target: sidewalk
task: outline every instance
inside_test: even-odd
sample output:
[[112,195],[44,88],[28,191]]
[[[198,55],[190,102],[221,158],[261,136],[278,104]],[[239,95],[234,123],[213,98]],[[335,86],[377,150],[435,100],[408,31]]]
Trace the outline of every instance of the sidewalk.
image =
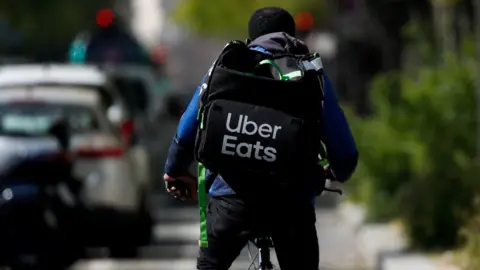
[[[344,224],[342,225],[349,233],[353,240],[348,243],[356,248],[349,248],[354,249],[356,254],[354,259],[358,265],[362,265],[366,269],[391,270],[459,270],[459,268],[449,264],[447,256],[442,256],[442,258],[433,258],[423,254],[409,254],[404,252],[408,246],[407,240],[404,236],[400,227],[393,224],[363,224],[365,212],[362,207],[349,203],[341,203],[337,209],[338,220]],[[349,257],[344,257],[343,260],[353,260]]]

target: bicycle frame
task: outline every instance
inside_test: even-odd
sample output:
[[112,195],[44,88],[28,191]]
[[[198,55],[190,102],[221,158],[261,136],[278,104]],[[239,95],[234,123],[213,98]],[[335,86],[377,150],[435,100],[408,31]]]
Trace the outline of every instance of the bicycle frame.
[[251,262],[248,268],[248,270],[252,269],[252,268],[252,267],[256,267],[255,262],[258,257],[258,268],[253,268],[253,269],[258,270],[269,270],[273,269],[273,265],[271,261],[270,253],[270,249],[274,247],[273,244],[272,240],[268,237],[259,237],[251,241],[256,247],[258,251],[254,257],[252,259],[250,248],[248,244],[248,250]]

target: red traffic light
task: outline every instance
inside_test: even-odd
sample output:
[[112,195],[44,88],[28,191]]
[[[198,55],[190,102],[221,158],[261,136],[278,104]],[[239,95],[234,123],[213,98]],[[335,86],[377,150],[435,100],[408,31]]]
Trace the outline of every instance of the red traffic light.
[[301,12],[295,17],[295,21],[297,29],[301,31],[305,31],[310,29],[314,24],[314,19],[311,13],[309,12],[303,11],[305,12]]
[[109,26],[113,23],[114,18],[114,14],[112,10],[108,9],[102,9],[97,13],[96,20],[97,25],[101,27],[105,28]]

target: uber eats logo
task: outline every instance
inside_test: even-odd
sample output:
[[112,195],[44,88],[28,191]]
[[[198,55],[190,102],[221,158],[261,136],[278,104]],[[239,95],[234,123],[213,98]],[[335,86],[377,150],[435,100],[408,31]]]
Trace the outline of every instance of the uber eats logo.
[[266,123],[259,124],[253,121],[249,121],[247,115],[238,115],[238,118],[234,119],[235,118],[232,113],[228,113],[226,124],[226,128],[228,132],[233,133],[233,135],[229,135],[225,134],[223,138],[222,149],[221,153],[227,155],[235,156],[235,155],[246,158],[252,158],[269,162],[275,162],[277,150],[275,148],[262,145],[260,141],[258,141],[254,144],[239,141],[239,137],[234,135],[259,136],[262,138],[274,140],[276,139],[279,132],[282,128],[281,126],[273,126]]

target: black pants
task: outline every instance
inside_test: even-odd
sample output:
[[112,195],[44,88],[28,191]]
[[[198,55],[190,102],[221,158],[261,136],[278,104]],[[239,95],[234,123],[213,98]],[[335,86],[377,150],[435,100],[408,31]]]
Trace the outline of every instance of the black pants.
[[279,267],[283,270],[319,270],[319,247],[315,224],[315,213],[314,206],[310,203],[300,203],[294,204],[290,201],[262,202],[247,202],[235,196],[211,198],[208,206],[207,227],[209,244],[207,248],[201,248],[197,263],[197,269],[204,270],[227,270],[232,264],[244,247],[249,239],[260,234],[272,237],[279,262]]

